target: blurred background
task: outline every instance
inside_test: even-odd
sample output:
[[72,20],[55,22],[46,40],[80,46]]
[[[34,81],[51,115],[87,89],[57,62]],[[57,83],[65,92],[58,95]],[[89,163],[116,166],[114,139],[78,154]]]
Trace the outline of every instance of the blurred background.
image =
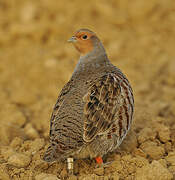
[[[69,79],[78,60],[79,56],[78,52],[67,41],[73,34],[77,30],[81,28],[88,28],[95,32],[103,42],[111,62],[119,68],[126,74],[132,85],[135,97],[135,117],[133,125],[133,138],[129,141],[131,149],[127,146],[122,148],[129,153],[134,149],[139,149],[146,154],[144,158],[146,159],[152,155],[152,159],[158,160],[163,159],[171,152],[175,160],[175,152],[173,152],[175,136],[175,23],[175,5],[174,0],[151,0],[147,1],[141,0],[90,0],[86,1],[76,0],[68,1],[52,0],[0,0],[0,133],[1,165],[7,172],[3,177],[11,177],[19,179],[28,176],[29,172],[19,171],[20,167],[9,169],[2,163],[6,162],[11,163],[9,159],[13,153],[2,154],[11,148],[16,152],[28,152],[32,141],[42,142],[41,150],[35,150],[41,155],[44,151],[45,145],[48,145],[49,124],[50,116],[58,95],[63,86]],[[144,137],[145,131],[152,132],[155,128],[155,137],[145,146],[139,141],[139,137]],[[167,160],[168,167],[168,172],[175,173],[175,165]],[[161,153],[155,156],[144,147],[149,147],[157,152],[159,148]],[[39,172],[45,171],[41,169],[34,171],[32,177]],[[26,166],[30,169],[35,160],[30,159],[31,164]],[[166,133],[161,136],[160,131]],[[153,139],[157,141],[153,146]],[[25,145],[28,141],[29,145]]]

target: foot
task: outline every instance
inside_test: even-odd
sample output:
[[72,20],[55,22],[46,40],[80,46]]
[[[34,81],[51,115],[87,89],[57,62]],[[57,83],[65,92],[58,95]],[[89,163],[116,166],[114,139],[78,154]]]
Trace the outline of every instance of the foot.
[[99,156],[100,157],[96,157],[95,159],[98,165],[104,164],[103,163],[103,159]]
[[97,163],[97,167],[108,167],[108,165],[109,165],[114,161],[104,163],[102,158],[99,156],[100,157],[96,157],[95,159]]

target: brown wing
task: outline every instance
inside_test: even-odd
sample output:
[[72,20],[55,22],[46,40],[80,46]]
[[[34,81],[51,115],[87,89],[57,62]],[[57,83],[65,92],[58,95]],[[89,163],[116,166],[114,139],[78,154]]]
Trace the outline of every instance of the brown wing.
[[70,80],[63,88],[60,93],[57,99],[57,101],[55,105],[51,116],[50,123],[50,139],[52,135],[52,131],[54,128],[52,126],[56,116],[58,113],[59,109],[63,102],[64,98],[64,96],[68,93],[71,88],[72,80]]
[[84,108],[84,117],[85,115],[84,124],[84,130],[83,139],[87,142],[89,142],[93,140],[97,135],[105,133],[109,131],[111,127],[115,120],[114,118],[115,114],[118,109],[120,103],[119,102],[121,92],[120,83],[118,79],[115,74],[111,73],[106,75],[105,75],[98,80],[89,88],[87,93],[84,97],[83,99],[85,103]]

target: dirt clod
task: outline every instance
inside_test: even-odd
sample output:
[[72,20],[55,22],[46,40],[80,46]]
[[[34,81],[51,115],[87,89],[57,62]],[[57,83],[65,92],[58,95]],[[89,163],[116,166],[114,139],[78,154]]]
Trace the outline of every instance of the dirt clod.
[[43,173],[39,174],[35,176],[35,180],[59,180],[59,178],[55,175]]
[[137,170],[136,175],[136,180],[155,180],[159,179],[160,180],[172,180],[173,176],[166,168],[161,165],[158,161],[154,160],[152,163],[142,168]]
[[17,153],[13,154],[13,155],[9,157],[8,162],[8,164],[16,167],[20,168],[28,166],[31,160],[32,159],[28,156],[23,154]]

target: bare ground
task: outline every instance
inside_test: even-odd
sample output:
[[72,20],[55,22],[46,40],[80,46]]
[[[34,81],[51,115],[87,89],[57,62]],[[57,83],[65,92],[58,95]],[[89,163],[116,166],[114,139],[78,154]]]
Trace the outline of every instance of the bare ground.
[[0,0],[0,7],[0,128],[0,179],[5,180],[13,179],[18,180],[57,180],[63,173],[63,164],[57,163],[49,164],[42,161],[43,154],[48,145],[49,121],[53,106],[60,90],[70,77],[77,62],[78,55],[72,46],[65,41],[79,28],[85,27],[94,30],[103,41],[111,61],[127,75],[133,87],[135,98],[135,114],[132,129],[117,152],[106,155],[105,161],[112,162],[108,167],[98,168],[93,160],[76,160],[75,165],[75,176],[69,179],[88,180],[92,179],[101,180],[168,180],[175,179],[175,9],[174,0],[151,0],[147,1],[141,0],[114,0],[110,1],[102,0],[91,0],[87,2],[78,0],[68,2],[55,0],[34,0],[28,1],[20,0],[16,1]]

